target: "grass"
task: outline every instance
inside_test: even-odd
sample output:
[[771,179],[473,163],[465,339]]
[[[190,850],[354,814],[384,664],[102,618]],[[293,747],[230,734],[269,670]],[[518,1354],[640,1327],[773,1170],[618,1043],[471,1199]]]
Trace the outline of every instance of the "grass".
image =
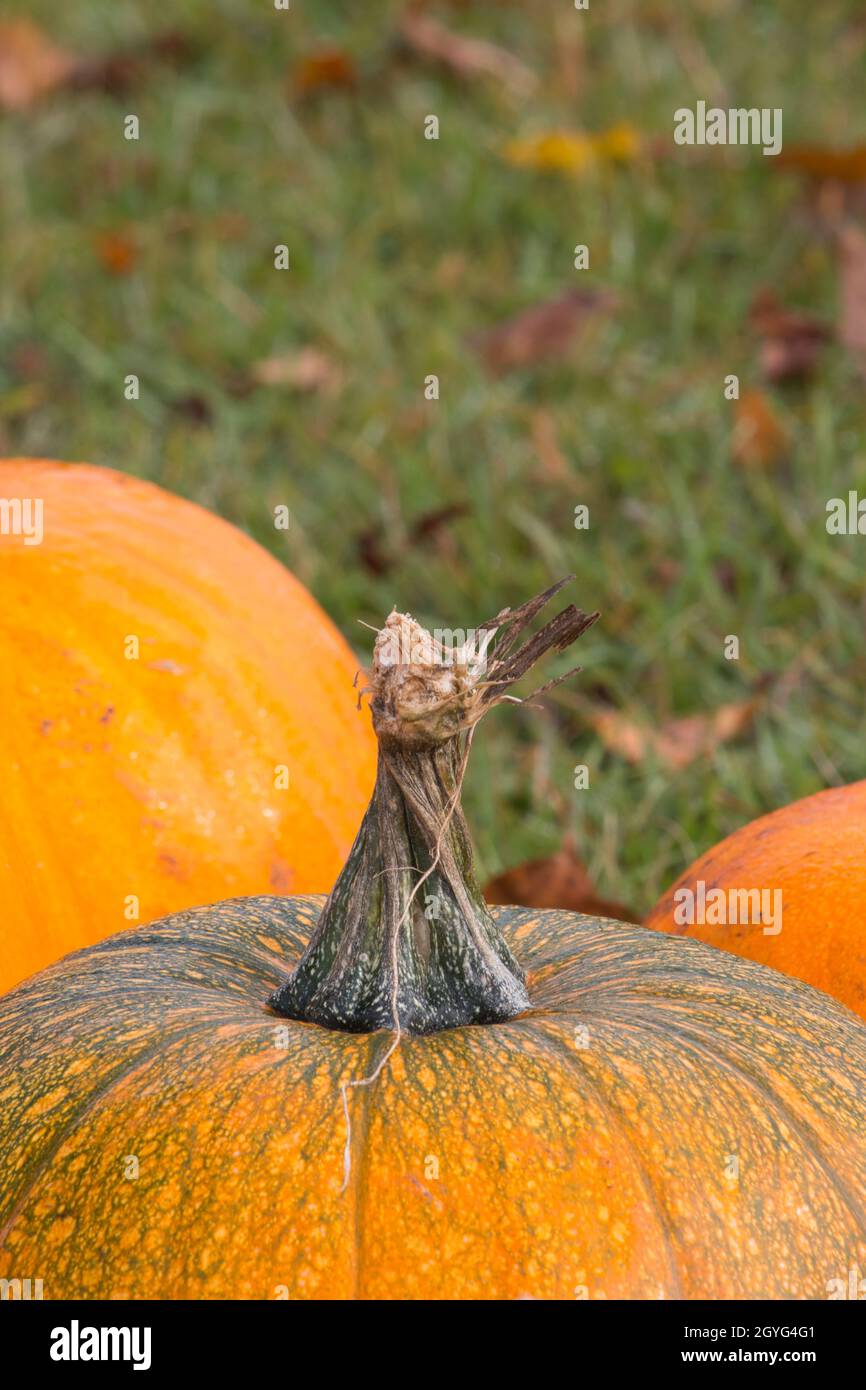
[[[5,206],[0,249],[0,442],[1,450],[102,462],[150,478],[223,514],[276,552],[309,586],[361,655],[369,648],[358,619],[377,621],[395,604],[436,626],[468,626],[572,571],[576,602],[604,613],[580,652],[584,673],[537,711],[497,710],[475,743],[466,801],[483,875],[551,850],[572,829],[601,892],[645,908],[691,857],[747,819],[792,799],[863,775],[864,538],[826,535],[825,500],[866,484],[862,379],[840,347],[828,348],[811,383],[771,392],[792,442],[786,461],[771,471],[737,469],[730,460],[732,407],[721,390],[727,372],[758,384],[757,347],[745,317],[755,289],[771,284],[786,301],[834,319],[837,293],[834,248],[810,214],[801,184],[753,149],[688,158],[672,144],[673,110],[705,100],[784,108],[784,140],[842,146],[866,138],[861,75],[866,34],[856,4],[731,0],[599,4],[580,14],[563,1],[433,7],[445,24],[505,45],[543,77],[533,98],[515,98],[494,81],[458,81],[395,52],[396,5],[375,0],[275,11],[248,0],[186,0],[170,17],[196,44],[192,62],[153,69],[133,93],[65,92],[36,110],[0,119],[0,180]],[[633,767],[600,745],[575,695],[589,696],[656,723],[744,697],[767,675],[782,677],[751,733],[676,773],[651,760]],[[597,324],[570,359],[491,381],[466,340],[501,317],[578,283],[616,290],[620,310]],[[512,169],[500,156],[507,140],[546,128],[601,128],[622,120],[670,144],[659,158],[570,178]],[[132,0],[94,0],[59,9],[49,0],[6,5],[39,20],[57,41],[85,54],[139,43],[157,20]],[[312,344],[340,362],[345,382],[334,395],[232,388],[254,361]],[[288,77],[304,54],[329,43],[354,55],[361,87],[296,101]],[[95,236],[123,231],[138,250],[132,274],[110,275],[95,252]],[[418,518],[453,504],[461,514],[420,542],[411,538]],[[20,359],[37,350],[39,379],[22,387]],[[573,271],[573,245],[590,245],[591,270]],[[291,507],[290,532],[273,530],[272,507]],[[123,115],[139,115],[141,140],[122,139]],[[575,764],[589,765],[590,790],[572,790]],[[290,246],[291,270],[273,269],[275,244]],[[124,400],[123,378],[140,375],[141,400]],[[575,504],[590,506],[590,530],[573,529]],[[723,659],[726,634],[740,636],[741,660]],[[423,139],[424,116],[439,115],[440,141]],[[424,378],[439,375],[440,401],[424,401]],[[565,467],[551,468],[543,444],[554,437]]]

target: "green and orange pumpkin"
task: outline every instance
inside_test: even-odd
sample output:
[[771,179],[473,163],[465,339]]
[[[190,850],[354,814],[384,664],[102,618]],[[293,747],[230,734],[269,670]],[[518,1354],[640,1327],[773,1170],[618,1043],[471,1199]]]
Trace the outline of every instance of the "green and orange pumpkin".
[[367,713],[356,713],[350,691],[357,664],[345,642],[301,584],[250,538],[201,508],[148,483],[104,468],[31,459],[0,459],[0,498],[31,508],[0,534],[0,707],[3,711],[5,752],[0,803],[0,991],[68,952],[130,925],[235,894],[329,891],[348,850],[375,777],[375,744]]
[[[650,912],[645,922],[651,929],[686,935],[787,973],[833,995],[866,1019],[866,779],[851,785],[828,789],[802,799],[743,826],[697,859],[672,885]],[[704,900],[719,889],[728,900],[732,894],[779,894],[780,920],[768,927],[757,912],[706,911],[703,916],[721,919],[694,923],[684,921],[686,905],[702,883]]]
[[[559,912],[486,907],[475,882],[458,795],[474,726],[544,650],[565,647],[590,621],[569,607],[521,645],[514,643],[545,597],[491,620],[499,640],[485,670],[462,658],[443,666],[426,634],[395,614],[377,640],[371,704],[380,747],[377,785],[360,833],[327,903],[313,897],[240,899],[191,911],[107,939],[43,971],[0,1001],[0,1276],[39,1270],[46,1298],[814,1298],[866,1259],[866,1028],[836,1001],[783,975],[703,945],[612,921]],[[395,629],[415,643],[410,661],[392,660]]]

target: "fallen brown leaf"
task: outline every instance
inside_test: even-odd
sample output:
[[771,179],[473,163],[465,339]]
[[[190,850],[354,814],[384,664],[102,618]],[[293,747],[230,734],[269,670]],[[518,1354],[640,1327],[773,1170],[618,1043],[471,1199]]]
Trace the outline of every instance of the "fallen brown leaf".
[[100,234],[95,237],[94,244],[97,257],[104,268],[114,275],[126,275],[134,270],[138,254],[136,245],[130,234],[115,231]]
[[28,19],[0,21],[0,110],[26,110],[48,94],[68,81],[77,67],[77,57],[58,46],[38,25]]
[[682,564],[672,557],[662,555],[652,564],[652,571],[659,587],[665,590],[669,588],[679,580],[682,574]]
[[858,145],[845,150],[833,150],[818,146],[792,145],[782,149],[773,161],[776,168],[794,170],[816,179],[829,180],[852,183],[866,181],[866,145]]
[[830,150],[817,146],[792,146],[785,149],[772,161],[773,167],[800,175],[804,190],[802,202],[807,219],[813,222],[822,239],[837,235],[840,228],[848,221],[866,216],[866,145],[859,145],[846,150]]
[[615,710],[602,710],[588,713],[589,722],[608,749],[633,764],[641,764],[651,756],[675,770],[681,770],[700,757],[710,754],[723,744],[735,738],[750,727],[762,702],[760,697],[754,696],[744,700],[725,704],[707,713],[676,718],[657,726],[637,721]]
[[193,46],[185,34],[177,30],[159,32],[145,39],[133,48],[115,51],[89,58],[69,52],[56,44],[38,25],[27,19],[0,21],[0,110],[26,110],[60,88],[98,89],[119,95],[144,77],[149,66],[155,61],[177,64],[193,57]]
[[735,564],[730,559],[723,559],[714,563],[713,570],[716,579],[721,590],[731,597],[735,597],[737,592],[737,586],[738,572]]
[[420,59],[437,63],[462,78],[491,77],[497,79],[517,95],[527,95],[534,90],[537,80],[535,74],[517,57],[497,45],[455,33],[420,11],[409,8],[400,19],[399,34],[408,51]]
[[43,380],[48,374],[50,365],[48,356],[43,345],[32,340],[24,340],[11,350],[8,359],[8,365],[11,372],[19,381]]
[[787,436],[768,397],[758,389],[746,389],[735,403],[735,420],[732,444],[732,455],[735,463],[744,468],[770,468],[780,461],[786,452]]
[[578,331],[596,314],[611,309],[615,303],[615,297],[607,291],[592,289],[572,289],[553,299],[531,307],[505,320],[491,329],[474,336],[469,342],[480,354],[491,373],[498,374],[524,368],[544,359],[564,356],[572,346]]
[[193,392],[175,399],[171,403],[171,407],[176,414],[197,426],[205,426],[211,424],[213,419],[213,411],[209,401],[202,394]]
[[560,87],[563,95],[570,104],[576,105],[586,80],[587,52],[588,46],[585,26],[573,23],[575,17],[566,10],[557,8],[553,15],[553,42],[552,46],[553,72],[553,82]]
[[304,57],[294,72],[294,84],[301,96],[308,96],[324,88],[333,88],[352,89],[357,85],[358,75],[354,59],[348,52],[335,47],[319,50]]
[[[223,241],[234,242],[242,240],[248,236],[250,228],[250,220],[244,213],[228,209],[211,216],[208,220],[208,230],[215,239]],[[195,229],[194,221],[191,229]]]
[[414,520],[410,532],[410,541],[421,544],[437,539],[450,523],[468,514],[468,507],[463,503],[452,503],[436,509],[422,513]]
[[307,347],[297,352],[273,356],[256,362],[250,370],[250,377],[255,384],[262,386],[284,386],[302,392],[320,392],[331,394],[337,391],[342,384],[343,376],[338,364],[328,355],[315,347]]
[[448,291],[456,289],[464,279],[469,268],[469,262],[464,252],[452,249],[444,253],[434,269],[433,274],[437,286],[442,289]]
[[839,333],[841,342],[859,358],[861,367],[866,368],[866,236],[861,229],[852,224],[843,228],[839,237],[841,311]]
[[457,502],[419,514],[408,528],[404,538],[395,543],[393,535],[387,539],[384,526],[379,521],[357,534],[355,540],[359,560],[367,571],[377,576],[389,573],[397,562],[413,547],[434,546],[446,560],[456,560],[456,545],[450,523],[466,515],[468,511],[466,504]]
[[789,309],[782,304],[773,290],[765,287],[755,295],[749,311],[749,321],[761,339],[760,361],[764,377],[773,382],[810,376],[814,370],[821,347],[832,335],[829,326],[811,315],[801,311]]
[[28,20],[0,21],[0,110],[26,110],[59,88],[101,89],[114,95],[121,94],[142,80],[153,61],[177,65],[193,57],[194,48],[187,36],[176,29],[156,33],[132,48],[110,52],[92,58],[70,53],[56,44],[39,26]]
[[531,430],[533,443],[540,464],[539,475],[544,481],[567,482],[573,481],[574,475],[560,447],[554,416],[548,410],[538,409],[533,412],[531,419]]
[[490,880],[484,889],[485,900],[490,904],[523,906],[542,909],[556,908],[624,921],[638,921],[638,915],[622,904],[599,897],[584,865],[571,845],[566,844],[552,856],[521,864]]
[[195,44],[181,31],[175,29],[155,33],[129,48],[111,51],[91,58],[79,58],[69,80],[75,88],[99,90],[115,96],[121,95],[143,82],[154,63],[164,63],[177,67],[189,62],[195,55]]
[[386,549],[384,529],[379,523],[358,533],[356,537],[356,545],[359,561],[370,574],[381,576],[391,571],[393,567],[393,559]]

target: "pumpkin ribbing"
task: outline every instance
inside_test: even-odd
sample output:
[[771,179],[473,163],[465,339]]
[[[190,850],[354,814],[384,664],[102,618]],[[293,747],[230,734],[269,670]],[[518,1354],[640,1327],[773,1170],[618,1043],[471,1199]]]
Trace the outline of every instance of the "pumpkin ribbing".
[[0,497],[39,499],[44,509],[42,540],[30,546],[15,534],[0,534],[0,703],[6,747],[0,810],[0,991],[69,952],[130,925],[157,919],[181,909],[246,893],[328,892],[357,831],[375,777],[375,745],[368,713],[354,710],[350,687],[358,664],[346,643],[309,593],[273,556],[219,516],[147,482],[106,468],[34,459],[0,459]]
[[370,1073],[388,1047],[390,1034],[359,1035],[273,1017],[261,1003],[309,943],[323,900],[257,898],[200,908],[110,938],[53,966],[0,1000],[0,1277],[43,1276],[45,1298],[339,1299],[826,1298],[828,1281],[866,1264],[866,1028],[837,1002],[778,973],[695,942],[566,912],[493,908],[498,927],[526,972],[531,1009],[513,1021],[404,1038],[373,1087],[352,1094],[354,1156],[348,1190],[342,1191],[344,1133],[340,1083]]
[[[846,786],[830,788],[787,805],[744,825],[699,857],[662,896],[646,918],[646,925],[656,930],[691,936],[794,976],[837,998],[866,1019],[866,869],[866,780]],[[765,933],[762,922],[682,925],[677,919],[678,893],[684,889],[694,892],[700,882],[707,892],[756,889],[779,893],[783,911],[778,934]]]
[[[782,975],[698,943],[572,913],[495,907],[490,915],[506,949],[525,972],[528,1008],[494,1026],[456,1027],[422,1036],[367,1035],[276,1016],[263,1005],[290,966],[310,958],[323,906],[321,899],[243,898],[177,914],[70,956],[0,999],[0,1277],[39,1273],[46,1298],[819,1298],[866,1258],[866,1028],[835,1001]],[[343,1191],[345,1130],[339,1095],[375,1073],[376,1085],[352,1093],[354,1159]],[[443,794],[458,771],[453,759],[441,775]]]

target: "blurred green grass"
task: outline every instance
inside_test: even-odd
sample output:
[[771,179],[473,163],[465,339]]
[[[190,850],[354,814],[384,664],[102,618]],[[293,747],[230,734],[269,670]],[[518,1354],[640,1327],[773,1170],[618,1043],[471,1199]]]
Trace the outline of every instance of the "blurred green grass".
[[[363,657],[369,637],[356,621],[377,622],[395,605],[436,626],[469,626],[573,571],[575,601],[604,615],[579,654],[584,673],[536,710],[497,710],[475,743],[466,803],[484,876],[555,847],[570,828],[602,893],[645,908],[692,856],[745,820],[805,793],[863,776],[864,540],[826,535],[825,500],[866,484],[863,382],[841,348],[827,348],[813,382],[771,392],[792,441],[786,462],[770,473],[739,470],[730,463],[731,407],[721,392],[726,373],[757,385],[757,345],[745,319],[755,289],[771,284],[786,302],[836,318],[834,249],[809,216],[801,184],[754,149],[691,161],[675,151],[651,161],[570,178],[513,170],[500,156],[508,139],[551,128],[595,129],[626,120],[648,136],[671,137],[674,109],[704,100],[784,108],[784,139],[840,147],[866,138],[862,82],[866,33],[857,4],[728,0],[597,4],[575,13],[561,0],[432,7],[448,26],[503,44],[542,76],[533,98],[516,98],[494,81],[460,81],[400,56],[393,39],[401,6],[376,0],[276,10],[240,0],[185,0],[168,18],[194,42],[191,62],[154,68],[132,93],[64,92],[34,111],[1,117],[0,447],[6,452],[91,460],[148,477],[227,516],[280,556],[314,592]],[[675,773],[651,759],[635,768],[604,749],[584,719],[576,692],[657,722],[747,696],[761,676],[787,674],[750,734]],[[491,381],[466,339],[507,315],[573,285],[613,288],[622,302],[569,359]],[[160,22],[132,0],[86,0],[61,12],[48,0],[6,4],[4,15],[28,14],[67,47],[89,54],[140,43]],[[312,345],[340,363],[345,383],[334,395],[231,388],[256,360]],[[289,77],[305,54],[332,43],[354,55],[360,88],[298,102]],[[131,275],[111,276],[94,253],[95,235],[131,230],[139,254]],[[23,409],[14,362],[35,344],[45,359],[41,394]],[[419,544],[410,538],[416,520],[451,503],[466,510]],[[538,456],[539,415],[567,464],[558,476]],[[571,259],[576,242],[591,246],[591,271],[577,274]],[[288,534],[270,524],[276,503],[292,508]],[[291,271],[273,270],[274,244],[290,246]],[[140,375],[141,401],[123,400],[123,377]],[[141,140],[122,139],[125,113],[140,116]],[[740,635],[741,661],[722,658],[725,634]],[[572,790],[575,764],[590,766],[590,790]],[[575,504],[590,506],[590,530],[573,530]],[[439,375],[441,400],[424,402],[424,378]],[[439,115],[440,141],[422,138],[426,114]],[[371,566],[366,534],[390,563]]]

